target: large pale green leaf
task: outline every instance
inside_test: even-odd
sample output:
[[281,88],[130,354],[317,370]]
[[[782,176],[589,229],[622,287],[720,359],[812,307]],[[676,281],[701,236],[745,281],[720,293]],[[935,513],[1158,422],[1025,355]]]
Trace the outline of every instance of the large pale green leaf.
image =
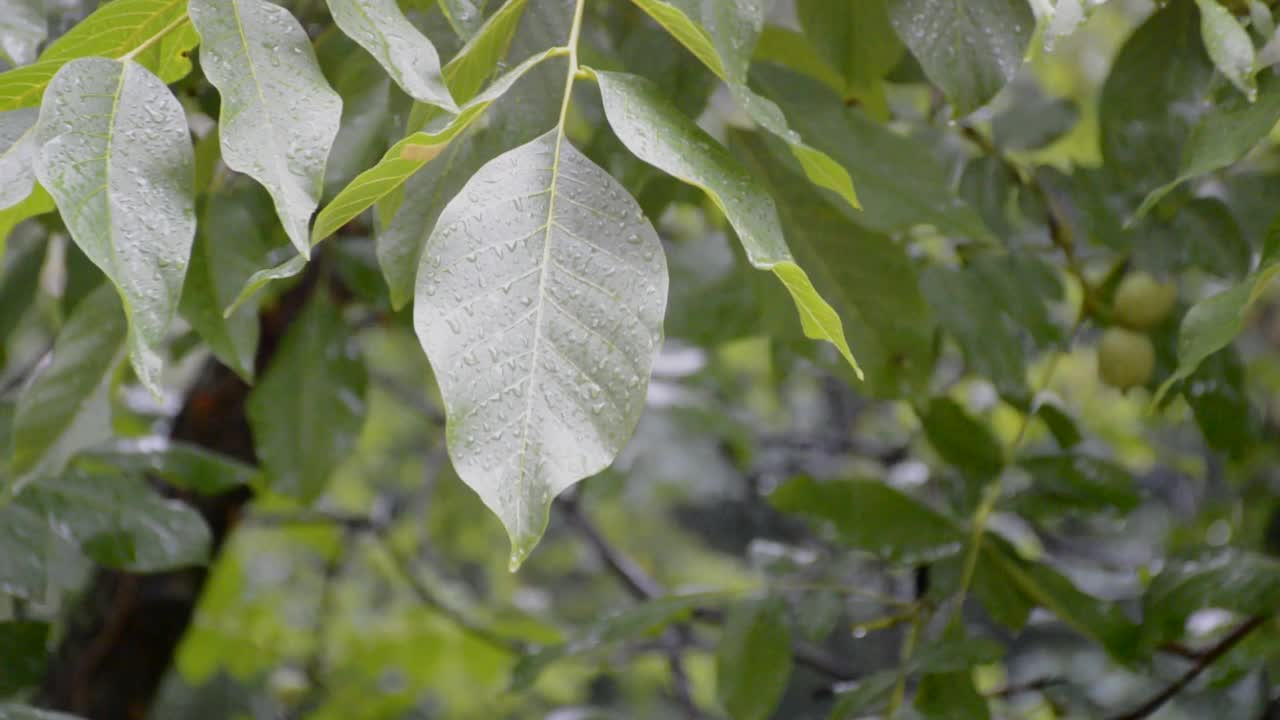
[[857,349],[859,364],[865,371],[870,390],[888,397],[906,396],[927,383],[932,373],[934,349],[934,322],[922,294],[914,265],[904,248],[889,237],[864,229],[842,214],[839,207],[811,190],[797,171],[783,166],[787,154],[770,152],[762,135],[731,132],[730,153],[744,161],[756,177],[765,178],[777,204],[789,246],[802,266],[810,271],[816,289],[833,302],[851,346]]
[[930,563],[956,554],[963,548],[965,534],[954,520],[914,498],[879,481],[865,480],[818,481],[807,477],[798,477],[781,486],[770,495],[770,503],[780,511],[802,515],[830,523],[841,541],[849,546],[904,565]]
[[181,314],[208,344],[211,351],[226,365],[247,381],[252,381],[259,333],[256,302],[249,301],[228,316],[224,314],[224,308],[230,307],[249,278],[267,263],[274,249],[270,229],[274,226],[269,199],[264,192],[255,187],[217,193],[209,197],[204,207],[180,304]]
[[817,292],[805,271],[794,260],[783,235],[773,200],[733,157],[718,143],[672,106],[652,83],[637,76],[618,73],[596,72],[607,118],[615,133],[633,154],[663,171],[704,190],[723,211],[735,230],[753,266],[774,272],[793,296],[806,336],[831,342],[860,376],[861,372],[845,339],[840,317]]
[[56,339],[51,362],[20,395],[14,422],[11,468],[19,487],[37,476],[58,474],[74,452],[106,439],[110,433],[107,393],[111,374],[121,353],[127,332],[123,310],[111,287],[104,284],[78,305]]
[[1200,301],[1191,307],[1183,318],[1179,331],[1177,368],[1161,387],[1157,395],[1157,403],[1176,382],[1186,379],[1210,356],[1228,346],[1243,329],[1247,312],[1271,281],[1280,274],[1280,224],[1270,230],[1258,267],[1241,282]]
[[764,4],[755,0],[681,0],[672,4],[661,0],[633,0],[701,60],[714,73],[727,82],[735,99],[752,120],[786,142],[811,181],[838,194],[853,207],[859,207],[859,200],[848,172],[824,152],[812,146],[789,126],[787,118],[773,101],[756,93],[747,86],[747,71],[756,45],[764,27]]
[[1255,67],[1255,50],[1248,32],[1229,9],[1215,0],[1196,0],[1201,16],[1201,35],[1206,49],[1216,68],[1251,101],[1257,96],[1257,89],[1254,77]]
[[1215,105],[1192,127],[1183,150],[1180,169],[1175,179],[1150,191],[1136,213],[1141,216],[1151,209],[1173,189],[1187,180],[1228,167],[1243,158],[1247,152],[1264,139],[1280,120],[1280,74],[1270,69],[1260,76],[1256,101],[1236,92]]
[[1213,75],[1213,67],[1202,49],[1194,2],[1173,2],[1158,10],[1135,31],[1117,54],[1100,96],[1099,120],[1100,146],[1106,169],[1120,187],[1141,194],[1178,176],[1184,145],[1194,124],[1208,85]]
[[437,156],[447,144],[462,132],[529,70],[557,52],[550,50],[529,58],[495,81],[482,92],[465,103],[458,114],[452,117],[442,128],[425,130],[413,133],[394,145],[376,165],[363,172],[344,188],[318,213],[312,235],[312,243],[321,241],[400,186],[412,175]]
[[753,79],[794,121],[800,133],[847,171],[856,187],[864,211],[856,214],[858,221],[869,228],[890,232],[930,223],[944,232],[983,241],[994,240],[994,236],[974,210],[961,200],[951,188],[951,182],[933,151],[922,143],[894,132],[859,109],[847,107],[840,97],[819,82],[777,66],[762,65],[753,72]]
[[165,82],[172,82],[186,75],[192,67],[187,55],[197,39],[186,18],[187,0],[115,0],[105,4],[46,48],[36,62],[0,74],[0,111],[39,105],[46,86],[65,64],[76,59],[93,56],[119,59],[128,56],[156,74]]
[[149,485],[139,477],[64,473],[55,478],[48,478],[24,490],[17,502],[44,516],[54,529],[76,543],[87,556],[102,565],[138,572],[153,572],[207,562],[210,543],[209,530],[196,509],[177,500],[163,498]]
[[[4,502],[0,502],[0,593],[30,600],[43,600],[47,584],[47,573],[45,561],[50,540],[47,524],[39,515],[5,497]],[[5,716],[0,708],[0,719]]]
[[36,173],[42,186],[51,194],[76,244],[119,290],[130,322],[130,358],[140,380],[158,395],[162,360],[159,352],[178,304],[195,230],[193,202],[194,158],[185,114],[180,104],[159,78],[135,63],[93,58],[69,62],[50,83],[36,131],[42,149],[36,160]]
[[891,23],[933,83],[947,95],[959,115],[967,115],[990,101],[1018,72],[1035,27],[1035,18],[1026,0],[887,0]]
[[15,206],[31,195],[35,179],[32,163],[38,150],[34,130],[38,114],[36,107],[0,112],[0,210]]
[[254,435],[255,447],[267,474],[266,482],[273,491],[309,502],[322,493],[334,468],[351,452],[365,416],[364,391],[367,380],[365,367],[349,345],[349,332],[337,308],[324,292],[317,292],[285,336],[273,360],[249,396],[245,409]]
[[448,448],[459,475],[503,521],[512,542],[512,566],[518,565],[542,536],[554,495],[610,464],[638,422],[652,365],[660,344],[668,284],[665,259],[657,234],[619,184],[571,145],[558,128],[485,164],[444,209],[424,250],[415,295],[415,326],[433,367],[448,412]]
[[719,702],[734,720],[764,720],[771,716],[787,687],[792,667],[792,653],[784,603],[776,598],[746,600],[735,604],[730,610],[716,654],[716,691]]
[[0,0],[0,56],[7,58],[12,65],[24,65],[35,59],[38,46],[47,37],[48,31],[43,0]]
[[323,77],[306,31],[287,10],[264,0],[191,0],[190,17],[202,39],[201,56],[203,72],[221,94],[219,129],[223,161],[232,169],[243,172],[262,184],[273,198],[279,216],[292,243],[304,257],[310,256],[309,222],[323,191],[325,163],[340,126],[342,100]]
[[395,0],[328,0],[328,6],[334,21],[340,29],[376,58],[401,88],[416,101],[435,105],[454,112],[457,108],[443,77],[439,57],[434,45],[404,16]]

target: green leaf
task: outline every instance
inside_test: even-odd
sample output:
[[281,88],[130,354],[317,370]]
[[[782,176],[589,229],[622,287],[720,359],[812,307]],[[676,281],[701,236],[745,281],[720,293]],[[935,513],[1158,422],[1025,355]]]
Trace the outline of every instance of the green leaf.
[[974,686],[972,673],[968,671],[947,673],[933,673],[924,675],[921,679],[914,702],[915,707],[926,720],[988,720],[991,716],[986,699],[978,693]]
[[341,30],[377,59],[399,86],[416,101],[438,106],[452,112],[458,110],[443,77],[439,57],[434,46],[404,15],[394,0],[326,0],[333,19]]
[[448,442],[455,469],[504,523],[512,544],[511,565],[517,567],[542,535],[554,495],[609,465],[634,429],[642,411],[648,378],[661,340],[668,281],[665,258],[656,233],[624,189],[554,130],[485,164],[442,212],[424,251],[416,283],[415,328],[435,372],[449,417]]
[[1251,149],[1264,139],[1280,119],[1280,74],[1268,69],[1261,75],[1257,97],[1255,101],[1240,93],[1233,93],[1221,102],[1215,103],[1191,129],[1183,152],[1179,171],[1175,180],[1156,188],[1148,194],[1135,214],[1141,218],[1172,190],[1187,180],[1225,168],[1239,161]]
[[1001,394],[1022,404],[1030,399],[1025,383],[1026,363],[1023,347],[1005,314],[992,312],[993,298],[976,273],[937,266],[930,266],[922,272],[920,286],[941,325],[953,336],[961,348],[970,371],[991,380]]
[[886,670],[868,674],[856,680],[852,685],[844,683],[836,690],[838,699],[829,717],[833,720],[856,720],[869,715],[872,710],[881,706],[888,700],[897,682],[898,674],[897,670]]
[[1186,619],[1195,611],[1208,608],[1224,609],[1243,614],[1270,613],[1280,604],[1280,561],[1257,553],[1235,548],[1225,548],[1201,553],[1195,556],[1171,560],[1150,584],[1143,598],[1143,619],[1144,639],[1151,643],[1182,636]]
[[772,715],[786,689],[792,667],[792,654],[789,629],[785,617],[785,605],[779,598],[744,600],[734,604],[730,610],[716,654],[716,689],[718,701],[734,720],[764,720]]
[[[13,246],[3,258],[3,273],[0,277],[0,338],[8,338],[28,311],[34,309],[39,285],[41,270],[44,265],[48,243],[46,237],[25,237]],[[5,244],[0,241],[0,248]]]
[[129,343],[132,363],[140,380],[158,396],[163,347],[169,322],[176,313],[196,226],[193,208],[194,157],[184,110],[160,79],[135,63],[93,58],[69,62],[50,83],[36,131],[42,149],[36,160],[36,177],[52,196],[76,244],[119,290],[129,322]]
[[[1184,144],[1198,116],[1192,110],[1200,106],[1214,71],[1201,46],[1194,3],[1173,2],[1158,10],[1137,29],[1124,44],[1114,60],[1100,96],[1099,122],[1100,144],[1104,164],[1117,186],[1132,192],[1144,193],[1178,175]],[[1183,112],[1169,112],[1169,108],[1188,108]]]
[[1017,83],[1012,88],[1013,104],[992,120],[992,137],[1000,147],[1014,151],[1036,150],[1049,146],[1070,131],[1080,118],[1081,113],[1073,100],[1066,98],[1051,97],[1032,84],[1024,89],[1023,83]]
[[766,25],[761,34],[752,59],[757,62],[771,62],[816,79],[836,92],[843,93],[846,89],[847,79],[830,65],[828,59],[819,53],[812,42],[798,31],[775,25]]
[[54,202],[47,192],[37,184],[32,192],[26,199],[11,207],[0,211],[0,251],[3,251],[8,237],[15,227],[20,223],[32,217],[51,212],[55,209]]
[[45,562],[49,540],[47,524],[39,515],[6,499],[0,505],[0,593],[37,601],[44,600],[47,581],[47,573]]
[[0,704],[0,720],[82,720],[77,717],[61,713],[46,711],[24,705],[10,704]]
[[843,88],[851,92],[865,91],[880,81],[901,59],[904,47],[890,24],[886,0],[862,0],[858,2],[831,2],[827,0],[799,0],[796,5],[798,19],[805,35],[844,79]]
[[1280,224],[1276,224],[1269,232],[1266,246],[1258,267],[1241,282],[1198,302],[1190,308],[1183,318],[1178,335],[1178,367],[1159,389],[1154,402],[1159,403],[1173,384],[1190,376],[1201,363],[1212,354],[1228,346],[1243,329],[1248,310],[1274,277],[1280,274]]
[[115,0],[102,6],[47,47],[36,62],[0,74],[0,111],[39,105],[46,87],[63,66],[73,60],[92,56],[120,59],[129,56],[168,83],[181,78],[191,70],[189,52],[197,41],[186,20],[187,0]]
[[124,345],[127,329],[119,300],[109,285],[102,284],[84,301],[80,303],[59,333],[53,348],[51,362],[23,391],[19,398],[14,422],[11,468],[16,490],[37,477],[57,475],[75,452],[108,438],[110,433],[108,395],[111,376]]
[[1035,413],[1046,425],[1061,449],[1068,450],[1079,444],[1083,438],[1075,422],[1066,411],[1053,401],[1038,402]]
[[192,507],[180,501],[162,497],[141,478],[126,476],[109,476],[65,473],[27,488],[16,501],[46,517],[52,528],[78,543],[87,556],[104,566],[138,572],[151,572],[202,564],[207,561],[211,541],[209,531],[199,513]]
[[812,191],[795,171],[789,171],[765,146],[762,136],[730,132],[730,153],[746,161],[755,176],[764,178],[778,203],[782,225],[787,228],[788,243],[802,266],[811,269],[814,285],[823,296],[831,298],[852,346],[858,349],[859,364],[865,369],[871,391],[890,397],[903,397],[926,385],[932,373],[934,350],[934,322],[920,289],[915,266],[903,246],[886,236],[869,231],[850,221],[837,207]]
[[15,206],[30,196],[35,182],[34,170],[32,164],[38,150],[34,131],[38,115],[36,107],[0,112],[0,210]]
[[273,250],[273,239],[269,231],[274,225],[269,197],[257,188],[241,187],[234,191],[217,193],[209,197],[202,213],[180,305],[182,315],[208,344],[209,348],[220,361],[248,382],[252,382],[259,335],[257,303],[251,302],[225,317],[223,310],[235,301],[237,294],[256,271],[268,262]]
[[1055,321],[1048,305],[1049,300],[1062,300],[1062,288],[1055,269],[1031,254],[1015,253],[982,255],[972,261],[966,271],[975,275],[976,282],[985,289],[993,308],[998,308],[1014,322],[1028,331],[1039,347],[1046,348],[1063,345],[1066,340],[1065,330]]
[[858,222],[871,229],[890,232],[930,223],[945,232],[981,241],[995,241],[994,237],[978,215],[951,190],[951,182],[932,150],[922,143],[894,132],[856,108],[848,108],[839,97],[816,81],[775,66],[759,66],[753,73],[753,80],[795,121],[798,131],[843,168],[857,188],[863,211],[855,215]]
[[[251,300],[257,292],[273,281],[294,277],[300,274],[306,267],[308,258],[300,254],[296,254],[286,260],[268,267],[253,273],[245,283],[233,302],[223,311],[224,317],[229,317],[238,312],[240,307]],[[279,254],[278,249],[272,253],[273,257]]]
[[246,401],[246,412],[253,432],[255,448],[265,470],[267,484],[273,491],[310,503],[324,491],[331,473],[354,447],[365,416],[364,395],[367,378],[364,365],[348,346],[349,332],[332,300],[323,291],[315,293],[300,316],[292,323],[272,361]]
[[783,236],[773,200],[732,156],[718,143],[668,103],[652,83],[638,76],[596,71],[607,119],[617,136],[630,151],[642,160],[705,191],[724,213],[734,228],[752,265],[760,269],[773,271],[793,296],[806,336],[832,343],[860,377],[862,373],[845,339],[840,318],[814,288],[807,274],[794,260]]
[[96,447],[78,454],[73,465],[91,473],[105,471],[109,469],[137,475],[154,475],[173,487],[206,495],[216,495],[241,487],[255,484],[260,474],[259,469],[228,456],[215,453],[195,445],[170,441],[157,442],[149,440],[141,442],[120,442],[107,447]]
[[473,37],[478,31],[484,21],[484,15],[483,10],[486,0],[441,0],[440,7],[446,17],[459,36],[465,39]]
[[926,437],[943,460],[959,469],[979,477],[995,477],[1004,466],[1005,458],[1003,448],[987,424],[972,417],[955,401],[947,397],[935,397],[930,401],[921,418]]
[[684,0],[681,4],[691,11],[701,10],[702,25],[696,22],[681,8],[659,0],[632,0],[665,28],[716,74],[727,82],[734,97],[752,120],[786,142],[812,182],[838,194],[854,208],[861,207],[849,173],[824,152],[807,144],[801,136],[791,129],[783,112],[772,100],[757,94],[747,86],[747,71],[753,51],[763,27],[763,5],[751,0]]
[[1229,9],[1215,0],[1196,0],[1200,12],[1201,34],[1204,45],[1216,68],[1251,101],[1256,100],[1257,88],[1254,76],[1256,62],[1254,46],[1248,33]]
[[4,659],[4,670],[0,674],[0,695],[8,696],[40,682],[44,672],[50,626],[47,622],[27,620],[0,621],[0,658]]
[[16,66],[25,65],[35,59],[37,49],[48,35],[48,27],[42,0],[0,0],[0,55]]
[[[443,151],[444,147],[461,133],[497,99],[528,71],[557,52],[549,50],[529,58],[495,81],[481,93],[465,103],[458,114],[450,119],[441,129],[417,131],[395,144],[375,166],[361,173],[346,186],[317,215],[312,235],[312,243],[318,243],[403,184],[406,180]],[[399,299],[393,291],[393,305],[400,308],[408,298]]]
[[964,536],[953,520],[916,499],[881,482],[872,480],[817,481],[807,477],[798,477],[787,482],[769,495],[770,503],[780,511],[802,515],[831,523],[842,543],[903,565],[925,564],[957,554],[963,548]]
[[958,115],[967,115],[986,104],[1014,77],[1020,67],[1037,21],[1025,0],[888,0],[889,17],[894,28],[920,64],[928,78],[944,92],[953,104]]
[[219,129],[223,162],[233,170],[245,173],[263,185],[272,196],[278,214],[292,243],[304,257],[310,256],[309,222],[322,194],[326,160],[340,126],[342,100],[323,77],[304,27],[286,10],[265,0],[190,0],[191,19],[202,39],[201,58],[203,71],[222,96]]
[[1125,513],[1135,508],[1140,499],[1130,473],[1116,464],[1090,456],[1073,454],[1055,454],[1024,458],[1017,463],[1030,477],[1030,487],[1013,498],[1013,504],[1018,513],[1039,518],[1054,517],[1076,513],[1098,513],[1106,511]]

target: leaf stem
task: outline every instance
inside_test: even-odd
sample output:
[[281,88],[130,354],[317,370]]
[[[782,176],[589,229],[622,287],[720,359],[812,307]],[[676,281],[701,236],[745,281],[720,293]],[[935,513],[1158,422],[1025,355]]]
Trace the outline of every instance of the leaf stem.
[[578,56],[578,45],[586,0],[577,0],[567,43],[568,53],[568,66],[564,94],[562,100],[558,124],[558,141],[562,141],[564,136],[566,119],[571,100],[574,82],[578,74],[579,67]]
[[131,60],[140,53],[148,49],[158,41],[163,39],[170,33],[188,22],[190,17],[184,12],[137,47],[127,53],[119,58],[122,62]]

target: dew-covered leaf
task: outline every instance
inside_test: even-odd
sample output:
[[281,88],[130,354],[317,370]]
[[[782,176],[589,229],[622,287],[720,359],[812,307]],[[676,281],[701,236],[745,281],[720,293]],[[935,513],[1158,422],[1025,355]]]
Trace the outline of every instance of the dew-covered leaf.
[[328,0],[328,6],[334,21],[342,31],[377,59],[400,87],[416,101],[438,106],[455,112],[457,107],[445,83],[438,54],[433,44],[404,16],[395,0]]
[[34,130],[38,115],[38,108],[24,108],[0,113],[0,211],[15,206],[30,196],[35,182],[33,161],[38,150]]
[[253,431],[255,448],[266,472],[266,484],[274,491],[309,503],[324,491],[331,473],[353,448],[365,416],[364,392],[367,381],[366,369],[350,343],[349,332],[337,308],[324,292],[317,292],[290,327],[272,361],[246,401],[246,413]]
[[814,288],[807,274],[795,261],[783,235],[773,200],[727,150],[671,105],[653,84],[641,77],[620,73],[596,72],[607,118],[617,136],[630,151],[642,160],[705,191],[722,210],[734,228],[753,266],[774,272],[791,294],[807,336],[832,343],[857,373],[861,372],[845,338],[840,318]]
[[110,377],[123,348],[127,332],[124,312],[112,288],[104,283],[80,303],[57,336],[49,363],[23,391],[19,398],[13,426],[11,469],[19,487],[39,476],[54,475],[60,472],[73,453],[110,437],[109,408],[107,395]]
[[1035,18],[1026,0],[887,0],[891,23],[932,82],[941,88],[954,105],[958,115],[967,115],[987,103],[1014,77],[1021,64],[1035,27]]
[[221,95],[219,130],[223,161],[232,169],[245,173],[263,185],[272,196],[278,214],[292,243],[304,257],[310,256],[309,223],[323,191],[325,163],[340,126],[342,102],[322,74],[309,38],[301,25],[286,9],[265,0],[190,0],[191,20],[200,34],[202,69]]
[[931,562],[954,555],[962,549],[966,535],[954,520],[914,498],[879,481],[865,480],[818,481],[807,477],[798,477],[781,486],[770,495],[770,503],[780,511],[797,514],[830,523],[840,540],[849,546],[904,565]]
[[449,421],[448,444],[455,469],[504,523],[512,543],[512,566],[518,565],[543,535],[552,498],[572,484],[607,467],[635,428],[642,410],[649,375],[661,341],[668,282],[664,255],[656,233],[626,191],[554,130],[485,164],[442,212],[423,253],[416,289],[415,326],[439,382]]
[[91,56],[119,59],[134,52],[133,59],[168,83],[184,77],[192,69],[188,54],[197,40],[187,21],[187,0],[115,0],[104,4],[47,47],[35,62],[0,74],[0,111],[39,105],[45,88],[63,66],[70,61]]
[[118,289],[129,321],[130,356],[139,379],[158,396],[161,351],[170,321],[177,309],[195,230],[193,202],[194,158],[186,118],[181,105],[159,78],[135,63],[94,58],[70,61],[50,83],[37,125],[37,139],[42,148],[36,160],[36,177],[53,198],[76,244]]
[[793,663],[789,628],[786,621],[784,603],[776,598],[743,600],[730,609],[716,654],[716,691],[719,702],[734,720],[764,720],[771,716],[786,690]]
[[1229,9],[1215,0],[1195,0],[1200,10],[1201,34],[1206,51],[1217,69],[1251,101],[1256,98],[1257,88],[1254,76],[1256,55],[1253,44],[1248,32]]
[[457,34],[464,39],[469,39],[477,33],[484,21],[484,15],[483,10],[486,0],[440,0],[440,8]]
[[207,561],[211,541],[208,528],[195,508],[177,500],[163,498],[142,479],[130,476],[90,475],[68,472],[29,487],[18,497],[17,502],[44,516],[55,531],[76,543],[87,556],[103,566],[139,572],[150,572],[201,564]]
[[0,0],[0,55],[16,66],[25,65],[35,59],[38,46],[47,37],[48,27],[44,12],[44,4],[42,0]]

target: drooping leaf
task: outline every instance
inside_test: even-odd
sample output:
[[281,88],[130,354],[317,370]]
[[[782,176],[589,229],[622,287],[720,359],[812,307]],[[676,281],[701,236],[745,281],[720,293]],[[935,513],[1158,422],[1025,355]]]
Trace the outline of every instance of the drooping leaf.
[[632,0],[686,47],[717,76],[727,79],[724,64],[710,35],[702,26],[688,16],[680,7],[666,0]]
[[[1118,185],[1131,192],[1142,194],[1178,175],[1184,144],[1197,118],[1197,111],[1214,70],[1201,46],[1194,2],[1174,2],[1158,10],[1129,37],[1115,59],[1101,93],[1099,115],[1100,147],[1107,172]],[[1169,108],[1185,108],[1179,112],[1170,112]]]
[[791,671],[792,659],[789,629],[786,622],[784,605],[777,597],[739,601],[730,610],[716,654],[716,691],[719,702],[734,720],[763,720],[771,716],[785,691]]
[[1143,598],[1143,619],[1144,639],[1152,643],[1181,636],[1185,621],[1195,611],[1210,608],[1224,609],[1243,614],[1270,613],[1280,604],[1280,560],[1256,553],[1230,547],[1172,560],[1152,581]]
[[893,26],[932,82],[943,90],[954,106],[958,115],[967,115],[990,101],[1014,76],[1021,65],[1035,26],[1035,18],[1026,0],[888,0],[889,17]]
[[45,561],[49,544],[49,534],[47,523],[40,516],[6,497],[4,502],[0,504],[0,593],[37,601],[43,600],[47,583],[47,572]]
[[73,453],[108,438],[110,431],[107,393],[111,375],[121,354],[127,333],[124,312],[112,288],[104,283],[78,306],[56,338],[49,364],[20,395],[14,421],[11,464],[16,489],[36,478],[58,474]]
[[973,417],[955,401],[946,396],[932,398],[921,418],[925,434],[942,459],[959,469],[979,477],[991,478],[998,474],[1004,465],[1004,452],[998,440],[987,424]]
[[188,54],[198,40],[187,23],[187,0],[115,0],[105,4],[47,47],[35,62],[0,74],[0,112],[39,105],[46,87],[65,64],[74,60],[93,56],[119,59],[129,56],[168,83],[184,77],[192,69]]
[[1255,64],[1255,50],[1248,32],[1229,9],[1215,0],[1196,0],[1200,13],[1201,35],[1206,49],[1216,68],[1252,102],[1257,96],[1257,86],[1254,78]]
[[1178,367],[1161,387],[1156,398],[1157,404],[1173,384],[1190,376],[1206,358],[1230,344],[1243,328],[1248,310],[1274,277],[1280,274],[1280,224],[1271,230],[1258,267],[1241,282],[1196,303],[1183,318],[1178,337]]
[[31,195],[35,180],[32,163],[38,150],[34,130],[38,115],[36,107],[0,112],[0,210],[15,206]]
[[9,696],[40,681],[44,672],[50,624],[33,620],[11,620],[0,622],[0,658],[4,658],[4,669],[0,673],[0,696]]
[[1143,201],[1136,214],[1141,217],[1176,187],[1187,180],[1224,168],[1238,161],[1267,135],[1280,119],[1280,73],[1268,69],[1259,79],[1257,99],[1253,100],[1242,94],[1234,93],[1209,109],[1191,129],[1184,148],[1177,178],[1152,190]]
[[832,343],[859,376],[861,371],[845,339],[840,317],[815,290],[807,274],[795,261],[786,243],[773,200],[723,147],[668,103],[653,84],[637,76],[620,73],[594,72],[598,79],[607,119],[620,140],[637,157],[668,173],[705,191],[722,210],[734,228],[753,266],[774,272],[791,294],[799,312],[806,336]]
[[902,397],[925,385],[932,373],[934,349],[934,321],[921,292],[915,267],[903,246],[887,236],[867,230],[850,221],[839,209],[806,186],[799,174],[784,167],[785,154],[769,152],[762,135],[731,132],[730,153],[746,162],[754,175],[765,179],[778,204],[783,227],[787,228],[787,241],[802,266],[811,270],[815,287],[823,296],[831,298],[851,345],[856,348],[870,391],[889,397]]
[[207,495],[214,495],[255,483],[261,470],[230,457],[212,452],[199,446],[173,441],[156,442],[150,439],[141,443],[121,442],[105,447],[99,446],[78,454],[74,464],[92,474],[109,469],[135,475],[155,475],[174,487]]
[[802,515],[831,523],[841,541],[850,546],[904,565],[923,564],[954,555],[962,549],[965,535],[953,520],[923,503],[877,480],[817,481],[804,476],[787,481],[770,495],[770,503],[780,511]]
[[195,231],[193,202],[194,160],[184,110],[160,79],[135,63],[92,58],[68,62],[49,85],[36,130],[41,149],[36,161],[36,173],[42,186],[50,192],[76,244],[119,290],[129,322],[129,344],[132,363],[140,380],[158,396],[162,359],[160,354],[169,324],[177,309]]
[[323,77],[306,31],[287,10],[264,0],[192,0],[190,7],[191,20],[202,39],[201,60],[205,75],[221,94],[219,129],[223,161],[232,169],[247,174],[268,189],[290,240],[304,257],[310,256],[309,222],[322,194],[326,160],[339,128],[343,101]]
[[404,16],[395,0],[328,0],[328,6],[334,21],[340,29],[376,58],[400,87],[416,101],[434,105],[456,113],[457,107],[443,78],[439,57],[433,44]]
[[324,197],[331,198],[346,184],[377,161],[386,150],[400,123],[401,95],[373,57],[359,49],[355,42],[341,35],[326,37],[325,43],[317,47],[318,62],[344,103],[339,129],[325,166]]
[[497,99],[528,71],[553,55],[554,51],[547,51],[529,58],[494,82],[482,92],[465,103],[458,114],[452,118],[441,128],[415,132],[394,145],[376,165],[363,172],[344,188],[317,215],[312,237],[313,244],[327,237],[400,186],[412,175],[437,156],[447,144],[461,133]]
[[274,248],[269,230],[273,225],[269,199],[258,188],[243,188],[210,196],[203,210],[180,305],[182,315],[208,344],[211,351],[226,365],[247,381],[252,381],[259,333],[256,302],[249,302],[227,317],[223,309],[230,306],[251,275],[268,262]]
[[416,288],[415,327],[438,380],[449,420],[448,445],[455,469],[505,524],[512,543],[512,566],[518,565],[542,536],[554,496],[584,477],[600,471],[611,462],[638,422],[650,371],[662,338],[661,322],[667,295],[666,262],[657,235],[627,193],[554,130],[485,164],[445,208],[423,252]]
[[196,509],[182,502],[163,498],[143,480],[129,476],[107,476],[64,473],[56,478],[49,478],[24,490],[18,502],[45,517],[53,528],[78,544],[88,557],[105,566],[139,572],[150,572],[201,564],[207,561],[210,544],[209,530]]
[[47,37],[48,29],[43,0],[0,0],[0,55],[16,66],[25,65],[35,59],[38,46]]
[[254,437],[255,448],[265,470],[267,485],[274,491],[309,503],[322,493],[334,468],[351,452],[365,417],[364,392],[367,379],[365,367],[348,347],[349,335],[338,309],[323,291],[314,295],[281,342],[274,359],[248,397],[246,411]]
[[[269,266],[252,274],[243,286],[233,302],[223,311],[224,317],[230,317],[239,311],[240,307],[251,300],[257,292],[273,281],[291,278],[300,274],[306,267],[308,258],[301,254],[295,254],[285,260],[273,265],[268,262]],[[279,247],[271,256],[279,255]]]

